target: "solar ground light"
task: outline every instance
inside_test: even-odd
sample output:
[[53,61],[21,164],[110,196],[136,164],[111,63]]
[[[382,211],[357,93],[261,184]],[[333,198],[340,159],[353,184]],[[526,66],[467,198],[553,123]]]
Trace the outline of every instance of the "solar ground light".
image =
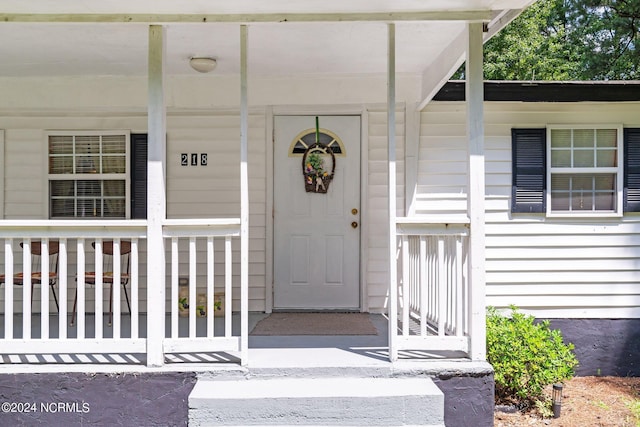
[[554,418],[560,418],[562,400],[562,396],[563,384],[554,384],[552,392],[552,406],[553,414]]

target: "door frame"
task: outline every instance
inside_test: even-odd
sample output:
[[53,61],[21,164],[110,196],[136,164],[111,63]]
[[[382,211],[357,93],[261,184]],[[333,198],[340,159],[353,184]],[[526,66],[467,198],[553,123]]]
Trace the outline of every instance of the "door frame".
[[274,161],[275,135],[274,122],[275,116],[317,115],[338,116],[345,115],[360,116],[360,210],[360,214],[359,270],[360,312],[369,312],[367,279],[368,265],[368,233],[369,225],[368,216],[363,214],[368,211],[368,111],[363,107],[325,106],[268,106],[265,111],[266,171],[266,244],[265,253],[266,257],[265,288],[265,313],[271,313],[274,308],[274,280],[275,258],[274,202],[275,198],[274,177],[275,172]]

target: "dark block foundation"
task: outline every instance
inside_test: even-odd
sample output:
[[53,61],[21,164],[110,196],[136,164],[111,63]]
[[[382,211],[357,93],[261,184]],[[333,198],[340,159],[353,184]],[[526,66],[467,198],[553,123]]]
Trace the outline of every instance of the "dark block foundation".
[[561,329],[565,343],[571,342],[576,346],[574,351],[579,362],[576,374],[582,376],[600,375],[605,376],[640,376],[640,319],[550,319],[550,326],[555,329]]
[[470,376],[434,376],[434,382],[445,395],[445,425],[455,427],[488,427],[493,426],[494,408],[494,394],[495,384],[492,372],[480,373]]
[[[35,425],[58,426],[108,426],[186,426],[188,418],[188,396],[195,384],[196,378],[195,373],[123,374],[48,373],[44,374],[0,374],[0,403],[4,404],[0,419],[0,426],[31,426]],[[7,403],[13,407],[6,407]]]

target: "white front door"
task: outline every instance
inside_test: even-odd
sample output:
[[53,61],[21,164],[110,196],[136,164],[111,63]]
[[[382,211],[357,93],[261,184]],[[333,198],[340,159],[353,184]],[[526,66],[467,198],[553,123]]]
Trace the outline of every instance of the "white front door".
[[[361,131],[360,116],[319,116],[319,142],[330,147],[335,155],[335,170],[333,180],[328,184],[326,193],[306,191],[302,165],[305,148],[316,142],[316,116],[275,116],[274,124],[274,309],[356,309],[360,307],[359,253],[360,231],[360,159]],[[332,165],[331,156],[323,155],[324,169],[328,171]]]

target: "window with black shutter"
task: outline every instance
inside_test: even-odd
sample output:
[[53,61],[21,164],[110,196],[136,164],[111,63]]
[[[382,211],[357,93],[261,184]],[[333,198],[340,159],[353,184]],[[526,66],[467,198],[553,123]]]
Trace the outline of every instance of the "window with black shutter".
[[[51,131],[48,135],[48,170],[49,214],[50,218],[126,218],[126,207],[129,202],[131,219],[146,219],[147,167],[147,134],[130,134],[119,131],[85,131],[69,132]],[[127,200],[126,190],[127,180],[127,165],[129,170],[130,200]]]
[[634,169],[634,165],[640,165],[640,134],[627,129],[624,133],[624,146],[622,125],[550,125],[545,129],[512,129],[513,166],[512,213],[545,213],[552,217],[573,216],[593,216],[622,215],[622,211],[640,210],[640,166]]
[[545,213],[546,204],[546,129],[541,129],[512,129],[512,198],[511,211],[515,213]]

